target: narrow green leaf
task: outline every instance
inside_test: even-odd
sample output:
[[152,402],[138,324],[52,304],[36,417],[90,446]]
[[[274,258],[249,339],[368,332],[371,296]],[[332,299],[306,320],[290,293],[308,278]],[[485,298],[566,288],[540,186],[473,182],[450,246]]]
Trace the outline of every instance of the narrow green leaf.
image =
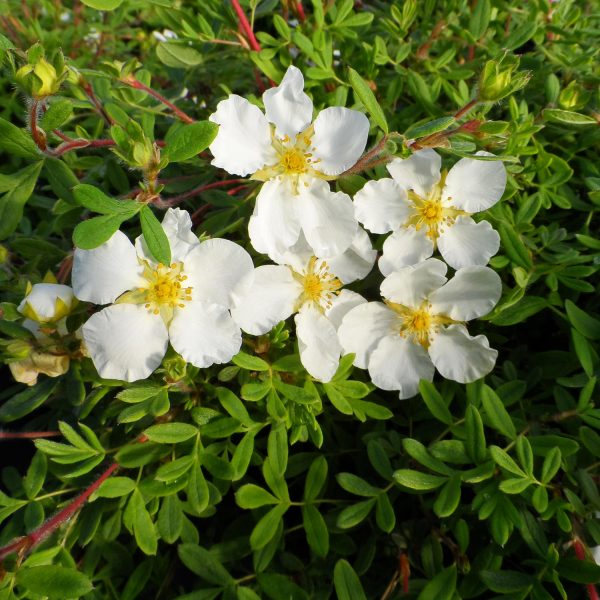
[[123,0],[82,0],[83,4],[100,11],[111,11],[116,9],[122,4]]
[[166,139],[166,146],[163,151],[163,155],[171,162],[181,162],[195,156],[207,148],[212,142],[216,136],[219,128],[218,124],[208,121],[199,121],[191,124],[180,126],[172,135],[168,135]]
[[366,596],[358,576],[350,564],[344,559],[339,559],[334,568],[334,585],[338,600],[366,600]]
[[303,524],[309,546],[316,555],[320,557],[324,557],[328,554],[329,548],[329,534],[327,526],[323,517],[317,508],[313,505],[308,504],[302,507]]
[[276,534],[279,523],[288,508],[288,504],[280,504],[275,506],[260,519],[254,528],[250,536],[250,545],[254,550],[258,550],[264,547],[273,537]]
[[600,320],[591,316],[586,312],[581,309],[570,300],[565,300],[565,308],[570,322],[580,334],[589,339],[596,340],[600,339]]
[[436,476],[409,469],[401,469],[394,472],[393,476],[395,481],[399,484],[411,489],[421,491],[427,491],[436,489],[442,485],[447,481],[447,477]]
[[484,570],[480,572],[480,577],[487,587],[494,592],[506,594],[523,591],[531,587],[535,580],[533,576],[521,572],[504,570],[502,571],[492,571]]
[[422,379],[419,385],[419,390],[424,401],[431,414],[437,419],[447,425],[452,425],[453,421],[452,415],[442,397],[436,389],[433,383]]
[[57,380],[53,378],[49,378],[39,382],[36,386],[27,388],[5,401],[0,407],[0,422],[11,422],[19,419],[29,414],[39,407],[47,400],[58,384]]
[[461,493],[461,477],[458,473],[450,477],[439,492],[433,506],[433,510],[438,517],[443,518],[448,517],[453,514],[457,508],[460,501]]
[[373,486],[368,483],[363,479],[350,473],[337,473],[336,478],[339,485],[345,490],[353,494],[366,497],[370,497],[377,496],[381,491],[380,489]]
[[547,108],[542,111],[542,117],[547,121],[568,126],[574,126],[574,127],[598,125],[597,120],[590,116],[582,114],[577,112],[566,110],[551,108]]
[[443,131],[447,129],[457,121],[453,116],[447,116],[411,126],[405,130],[404,135],[407,139],[418,139]]
[[510,439],[515,439],[517,435],[515,426],[503,403],[495,392],[488,385],[483,385],[481,389],[481,398],[486,417],[487,423],[492,427]]
[[201,546],[189,543],[178,545],[178,554],[184,565],[194,573],[209,583],[224,587],[231,585],[235,582],[232,577],[215,555]]
[[120,476],[115,476],[104,481],[96,493],[96,496],[107,498],[115,498],[124,496],[132,492],[136,486],[135,481],[128,477]]
[[542,466],[541,479],[542,483],[548,483],[557,473],[560,467],[562,459],[561,450],[557,447],[553,447],[548,453],[545,458]]
[[91,218],[79,223],[75,228],[73,234],[73,241],[74,245],[83,250],[91,250],[101,245],[110,239],[114,233],[118,230],[122,222],[128,218],[120,214],[111,214]]
[[266,490],[254,484],[245,484],[239,488],[235,494],[236,502],[241,508],[248,509],[253,509],[272,504],[273,505],[281,503],[278,499]]
[[172,544],[180,537],[183,527],[183,511],[181,502],[175,493],[164,497],[158,515],[157,528],[161,538],[167,543]]
[[376,499],[376,523],[381,530],[387,533],[391,533],[395,529],[396,521],[395,512],[387,494],[382,492]]
[[144,240],[150,252],[156,261],[165,265],[169,265],[171,261],[171,250],[168,238],[162,226],[148,205],[144,205],[140,211],[140,221]]
[[193,425],[185,423],[170,422],[155,425],[150,427],[143,432],[152,442],[167,444],[176,444],[187,440],[198,434],[198,428]]
[[361,102],[376,124],[387,134],[389,131],[385,115],[374,94],[369,86],[355,70],[349,67],[349,82],[356,96]]
[[501,223],[498,229],[504,250],[511,261],[529,271],[532,269],[532,263],[531,254],[522,241],[519,233],[511,226]]
[[469,22],[469,31],[475,40],[479,40],[486,32],[490,21],[491,13],[491,5],[490,0],[478,0],[472,13]]
[[376,498],[369,498],[369,499],[347,507],[340,512],[337,518],[337,526],[342,529],[347,529],[355,526],[362,522],[370,513],[376,502]]
[[94,186],[86,184],[78,184],[73,189],[73,194],[77,202],[88,209],[101,214],[119,214],[128,217],[133,216],[142,206],[133,200],[117,200],[106,195],[101,190]]
[[269,371],[270,367],[268,363],[259,357],[250,355],[244,352],[240,352],[232,358],[232,362],[236,365],[243,369],[251,371]]
[[482,419],[480,413],[474,405],[468,405],[465,415],[465,421],[466,435],[465,444],[466,450],[472,460],[477,463],[484,462],[486,455],[486,442]]
[[328,470],[328,466],[326,458],[321,455],[312,462],[306,477],[304,492],[304,501],[309,502],[317,498],[326,482]]
[[284,423],[279,423],[272,427],[268,437],[268,441],[267,448],[269,460],[274,472],[278,476],[283,476],[287,468],[288,456],[288,443],[287,432]]
[[34,142],[28,132],[18,127],[4,119],[0,118],[0,149],[5,151],[9,155],[22,158],[30,159],[40,159],[42,155]]
[[73,105],[71,101],[67,99],[61,99],[51,103],[39,122],[40,127],[46,131],[49,132],[60,127],[71,117],[73,110]]
[[156,528],[147,510],[142,496],[138,489],[135,489],[130,496],[128,509],[131,511],[133,529],[137,545],[146,555],[155,555],[157,551],[158,543]]
[[79,598],[92,591],[93,587],[92,583],[86,575],[74,569],[56,565],[37,566],[20,568],[16,574],[17,584],[32,594],[52,600],[63,600],[67,598]]
[[457,572],[455,564],[438,573],[432,580],[427,583],[420,593],[416,600],[451,600],[454,596],[456,589]]
[[526,474],[508,454],[500,447],[492,445],[489,448],[492,457],[498,466],[522,478],[527,478]]

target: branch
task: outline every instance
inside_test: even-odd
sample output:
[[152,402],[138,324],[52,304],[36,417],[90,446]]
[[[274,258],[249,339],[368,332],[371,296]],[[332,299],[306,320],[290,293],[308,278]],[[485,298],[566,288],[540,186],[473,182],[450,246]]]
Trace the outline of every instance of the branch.
[[260,52],[262,49],[253,32],[249,22],[238,0],[231,0],[234,9],[237,15],[240,28],[242,29],[252,49],[257,52]]

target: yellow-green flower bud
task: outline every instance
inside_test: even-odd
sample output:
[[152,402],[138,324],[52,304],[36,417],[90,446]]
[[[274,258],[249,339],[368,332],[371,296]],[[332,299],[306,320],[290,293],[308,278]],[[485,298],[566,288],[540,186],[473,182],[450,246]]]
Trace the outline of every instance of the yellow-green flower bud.
[[31,51],[27,54],[30,62],[19,69],[16,74],[16,79],[20,86],[24,88],[27,93],[37,100],[41,100],[58,92],[61,84],[68,75],[68,70],[65,65],[62,53],[58,53],[52,63],[47,60],[43,55],[43,50],[38,45],[35,52]]
[[28,294],[23,300],[18,307],[18,311],[26,317],[38,323],[55,323],[69,314],[76,300],[75,300],[72,289],[68,286],[64,285],[48,283],[40,283],[33,286]]
[[576,81],[572,81],[567,87],[560,92],[558,100],[558,103],[561,108],[568,110],[577,110],[583,108],[587,103],[590,97],[590,93],[586,90],[578,83]]
[[494,60],[487,61],[481,73],[479,80],[479,100],[485,102],[495,102],[524,87],[529,80],[530,76],[529,72],[517,72],[519,61],[511,57],[503,57],[500,61]]

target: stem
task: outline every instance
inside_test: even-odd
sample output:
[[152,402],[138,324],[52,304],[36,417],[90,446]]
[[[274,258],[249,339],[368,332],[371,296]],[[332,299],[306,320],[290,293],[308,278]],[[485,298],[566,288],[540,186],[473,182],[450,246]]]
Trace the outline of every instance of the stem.
[[97,140],[89,140],[81,138],[79,139],[74,139],[70,142],[66,142],[60,145],[54,150],[47,151],[53,156],[61,156],[70,151],[84,148],[107,147],[115,146],[117,144],[112,140],[105,139]]
[[0,432],[0,440],[32,439],[38,439],[42,438],[57,437],[62,435],[59,431],[44,431],[22,432]]
[[303,24],[306,20],[306,15],[304,10],[303,5],[301,0],[297,0],[296,5],[296,9],[299,21]]
[[138,80],[132,75],[129,75],[119,81],[135,89],[144,91],[166,106],[182,121],[187,124],[195,123],[194,119],[181,110],[159,93],[144,84]]
[[455,113],[454,118],[458,120],[459,119],[467,113],[475,106],[477,105],[478,101],[478,99],[473,99],[460,109],[460,110]]
[[228,185],[244,183],[246,185],[251,183],[243,179],[230,179],[214,182],[209,184],[205,184],[173,197],[165,201],[165,205],[170,207],[178,204],[183,201],[196,196],[208,190],[221,187],[224,187]]
[[[582,561],[586,561],[585,555],[585,551],[584,546],[580,539],[576,537],[573,541],[573,545],[577,558]],[[598,593],[594,585],[590,583],[586,585],[587,590],[590,600],[600,600]]]
[[82,88],[100,115],[106,122],[109,125],[113,125],[114,121],[110,117],[95,94],[93,90],[92,85],[88,82],[82,79],[80,82]]
[[257,52],[260,52],[262,49],[253,32],[249,22],[238,0],[231,0],[234,9],[237,15],[240,28],[242,29],[252,49]]
[[31,133],[33,140],[36,145],[42,152],[46,152],[47,148],[46,138],[40,132],[37,126],[37,122],[39,105],[37,100],[33,99],[31,104],[30,111],[30,127]]

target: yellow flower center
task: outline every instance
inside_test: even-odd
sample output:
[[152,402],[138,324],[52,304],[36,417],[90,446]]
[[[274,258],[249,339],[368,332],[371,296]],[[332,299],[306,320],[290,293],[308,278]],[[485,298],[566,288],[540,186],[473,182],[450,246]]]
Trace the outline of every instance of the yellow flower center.
[[412,308],[399,304],[394,303],[390,301],[386,301],[386,305],[399,315],[399,332],[401,337],[407,338],[415,343],[419,344],[427,349],[430,344],[430,335],[438,331],[441,326],[457,322],[444,315],[436,314],[431,312],[431,305],[426,301],[421,304],[418,308]]
[[185,286],[186,276],[183,271],[183,264],[180,262],[169,265],[158,264],[154,267],[144,260],[144,269],[142,275],[146,281],[147,285],[125,293],[118,298],[117,303],[124,303],[143,304],[150,313],[161,316],[167,326],[172,319],[174,308],[184,308],[186,303],[192,299],[192,287]]
[[464,211],[455,208],[448,203],[442,203],[442,192],[445,184],[445,180],[447,173],[443,172],[439,182],[433,186],[426,198],[422,197],[412,190],[408,191],[408,198],[412,205],[412,213],[405,225],[413,225],[417,231],[424,227],[426,228],[426,235],[435,243],[440,234],[444,231],[444,226],[450,226],[455,222],[457,217],[469,214]]
[[281,156],[280,161],[280,165],[283,170],[285,175],[289,175],[306,173],[308,170],[309,159],[306,154],[295,148],[285,151]]
[[330,307],[335,296],[338,295],[342,286],[342,282],[329,272],[329,268],[326,261],[320,260],[313,256],[309,261],[306,269],[304,273],[293,273],[294,278],[303,286],[303,291],[298,303],[298,309],[306,303],[311,303],[322,312]]

